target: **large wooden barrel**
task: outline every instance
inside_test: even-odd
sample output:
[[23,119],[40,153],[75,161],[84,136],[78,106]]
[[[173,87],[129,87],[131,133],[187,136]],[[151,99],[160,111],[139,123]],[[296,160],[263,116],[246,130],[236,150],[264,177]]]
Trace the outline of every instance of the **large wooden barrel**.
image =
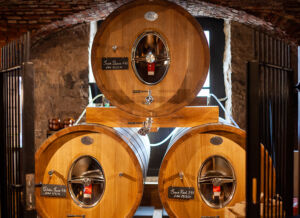
[[[38,213],[44,218],[49,217],[67,217],[71,215],[85,215],[85,217],[132,217],[138,206],[142,197],[143,191],[143,175],[146,175],[150,152],[149,141],[148,137],[138,136],[137,129],[123,128],[114,129],[103,126],[95,125],[79,125],[62,130],[49,137],[37,151],[35,156],[36,176],[35,181],[44,185],[36,190],[36,205]],[[61,189],[65,192],[65,196],[61,197],[53,197],[56,188]]]
[[[246,200],[246,188],[245,184],[246,172],[246,164],[245,160],[246,156],[245,148],[246,136],[245,131],[229,125],[219,124],[207,124],[192,128],[177,128],[176,131],[170,141],[170,145],[162,163],[159,174],[159,192],[161,200],[170,217],[224,217],[225,207],[235,205],[235,204]],[[262,159],[267,153],[262,145],[261,150]],[[269,157],[270,166],[272,166],[272,162]],[[273,187],[275,192],[275,182]]]
[[137,0],[122,6],[109,15],[101,25],[94,39],[91,58],[93,73],[100,89],[113,104],[126,112],[143,117],[156,117],[170,114],[190,103],[195,97],[204,84],[207,75],[209,64],[209,48],[203,31],[197,20],[181,7],[168,1],[160,0]]

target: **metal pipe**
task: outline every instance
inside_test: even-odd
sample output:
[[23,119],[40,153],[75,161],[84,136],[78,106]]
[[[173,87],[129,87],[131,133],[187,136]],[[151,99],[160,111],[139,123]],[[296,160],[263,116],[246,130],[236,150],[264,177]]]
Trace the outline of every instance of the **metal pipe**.
[[264,62],[263,62],[259,64],[267,67],[272,68],[273,68],[286,71],[291,72],[293,72],[293,69],[291,68],[280,66],[276,66],[278,65],[271,64]]

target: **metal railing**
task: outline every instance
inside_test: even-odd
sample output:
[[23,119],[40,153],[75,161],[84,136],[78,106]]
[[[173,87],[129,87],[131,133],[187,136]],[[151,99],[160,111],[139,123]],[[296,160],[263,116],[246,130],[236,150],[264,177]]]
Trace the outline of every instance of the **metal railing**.
[[[283,41],[257,31],[255,34],[255,52],[257,61],[249,62],[248,71],[248,82],[247,121],[248,125],[247,132],[248,136],[247,145],[247,217],[287,217],[292,216],[293,184],[293,173],[294,124],[293,122],[299,122],[293,114],[292,107],[296,100],[293,91],[293,71],[291,67],[291,63],[290,46]],[[260,143],[266,148],[266,153],[261,153]]]
[[[25,192],[24,177],[27,167],[24,165],[26,158],[24,158],[26,154],[24,145],[29,144],[23,140],[29,136],[24,137],[24,122],[28,122],[24,118],[23,114],[27,113],[24,109],[28,103],[24,101],[24,95],[27,100],[24,84],[24,78],[29,83],[33,84],[34,81],[28,81],[25,76],[28,63],[29,62],[30,37],[29,32],[17,40],[9,42],[5,46],[1,48],[0,77],[0,103],[1,107],[0,112],[1,125],[0,142],[1,176],[0,174],[1,188],[1,217],[16,218],[25,217],[24,212],[26,206],[23,203],[24,196]],[[30,90],[29,94],[34,92]],[[33,159],[32,154],[30,159]]]

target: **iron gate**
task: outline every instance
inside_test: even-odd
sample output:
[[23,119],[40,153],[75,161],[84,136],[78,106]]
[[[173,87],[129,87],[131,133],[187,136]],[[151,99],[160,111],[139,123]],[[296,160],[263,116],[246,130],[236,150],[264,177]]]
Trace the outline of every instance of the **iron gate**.
[[[291,67],[291,49],[289,45],[283,41],[257,31],[255,34],[255,52],[257,61],[248,62],[248,72],[247,123],[248,123],[247,134],[247,217],[288,217],[292,216],[293,184],[293,173],[294,123],[298,121],[294,115],[293,107],[297,107],[293,89],[293,71]],[[261,153],[260,142],[265,146],[267,152]],[[268,161],[270,156],[272,162]]]
[[[34,213],[34,197],[30,193],[26,193],[26,181],[25,175],[34,172],[34,139],[33,98],[34,86],[32,65],[29,61],[30,37],[29,33],[19,39],[11,42],[1,48],[0,83],[0,93],[1,107],[0,111],[1,127],[1,142],[0,146],[1,150],[0,156],[1,162],[1,217],[10,218],[31,217]],[[27,197],[29,201],[25,201]]]

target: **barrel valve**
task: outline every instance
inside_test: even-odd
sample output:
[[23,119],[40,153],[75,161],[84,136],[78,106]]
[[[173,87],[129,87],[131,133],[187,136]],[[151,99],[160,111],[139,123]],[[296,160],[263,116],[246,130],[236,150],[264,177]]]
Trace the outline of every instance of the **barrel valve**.
[[145,103],[146,105],[150,105],[154,100],[154,99],[151,93],[152,93],[151,90],[148,90],[148,95],[145,99]]
[[138,134],[142,135],[143,136],[147,135],[149,133],[152,126],[153,121],[152,118],[147,118],[146,121],[143,122],[143,126],[144,125],[138,132]]
[[149,90],[133,90],[134,95],[135,94],[140,93],[146,93],[147,91],[148,95],[147,97],[146,97],[144,102],[143,103],[147,105],[150,105],[154,100],[153,95],[152,97],[152,92],[149,88]]

